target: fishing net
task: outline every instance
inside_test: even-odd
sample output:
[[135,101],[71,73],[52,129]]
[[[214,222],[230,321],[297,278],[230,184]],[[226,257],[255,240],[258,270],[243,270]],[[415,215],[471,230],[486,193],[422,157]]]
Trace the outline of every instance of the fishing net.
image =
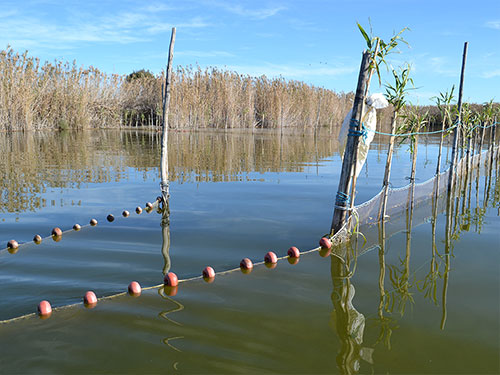
[[[387,196],[386,215],[390,218],[389,223],[396,223],[397,219],[405,215],[410,204],[412,201],[414,211],[418,216],[420,220],[416,221],[424,221],[432,216],[433,203],[438,205],[438,212],[443,210],[447,188],[451,170],[450,165],[446,170],[423,182],[417,183],[410,183],[401,187],[388,187]],[[350,238],[352,231],[359,226],[369,226],[378,223],[382,205],[384,189],[382,188],[376,195],[366,202],[354,206],[351,216],[344,226],[332,237],[332,243],[337,245],[346,241]],[[465,156],[461,158],[454,169],[457,179],[469,172],[469,168],[478,167],[481,161],[491,161],[492,156],[491,153],[495,153],[496,148],[492,147],[491,150],[484,151],[471,157],[469,162]]]

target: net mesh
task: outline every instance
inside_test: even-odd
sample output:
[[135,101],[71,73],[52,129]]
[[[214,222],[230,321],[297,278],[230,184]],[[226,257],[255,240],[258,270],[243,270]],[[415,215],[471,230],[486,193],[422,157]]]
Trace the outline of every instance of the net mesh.
[[[437,190],[438,205],[443,204],[444,193],[447,191],[448,181],[451,171],[450,166],[446,170],[431,178],[423,182],[417,183],[410,183],[404,186],[395,188],[389,186],[387,194],[386,213],[392,220],[400,216],[404,215],[411,199],[412,189],[413,184],[413,204],[415,209],[418,208],[419,216],[426,217],[432,216],[432,204],[428,204],[436,197],[436,188]],[[358,205],[354,206],[353,214],[343,227],[332,238],[332,244],[338,244],[344,242],[350,238],[350,234],[355,226],[375,224],[379,221],[379,214],[381,210],[384,189],[382,188],[374,197],[367,201]],[[477,166],[482,161],[489,160],[491,152],[496,152],[496,147],[473,156],[468,160],[465,156],[460,159],[454,169],[458,178],[468,170],[467,163],[471,166]]]

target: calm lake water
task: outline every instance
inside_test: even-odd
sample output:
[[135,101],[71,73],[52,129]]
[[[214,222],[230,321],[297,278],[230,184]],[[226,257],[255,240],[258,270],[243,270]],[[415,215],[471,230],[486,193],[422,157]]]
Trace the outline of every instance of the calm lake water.
[[[259,264],[249,275],[236,268],[245,256],[259,263],[269,249],[283,257],[291,245],[304,251],[316,247],[320,237],[329,231],[341,165],[335,135],[282,135],[274,133],[169,132],[169,155],[171,190],[169,221],[156,212],[135,214],[135,208],[155,199],[159,192],[160,134],[146,131],[96,131],[75,133],[3,134],[0,138],[0,266],[0,320],[11,320],[0,324],[0,373],[343,373],[426,373],[499,374],[500,328],[499,228],[500,186],[497,162],[481,168],[481,173],[461,182],[459,195],[453,197],[452,235],[447,247],[445,205],[440,204],[436,218],[429,217],[432,200],[416,206],[411,231],[407,231],[405,214],[388,222],[384,252],[380,246],[378,226],[361,226],[364,236],[344,247],[350,258],[345,265],[335,256],[321,257],[317,251],[303,254],[296,265],[282,259],[273,270]],[[371,199],[381,188],[387,140],[376,138],[359,178],[356,204]],[[200,278],[180,283],[176,295],[170,297],[162,287],[147,289],[137,298],[124,294],[130,281],[137,280],[144,287],[160,285],[168,269],[183,279],[198,277],[208,264],[218,271],[237,270],[217,276],[212,284]],[[432,177],[435,171],[438,138],[420,139],[417,168],[417,183]],[[408,184],[411,160],[405,144],[396,149],[391,182],[396,187]],[[32,314],[40,300],[47,299],[56,309],[48,320]],[[86,290],[93,290],[100,299],[95,309],[85,308],[81,302]],[[58,243],[47,237],[55,225],[66,231]],[[14,255],[4,247],[13,238],[22,244]],[[31,241],[37,233],[45,238],[38,246]],[[81,231],[70,231],[75,222],[84,226]],[[100,222],[95,228],[87,225],[92,217]],[[127,219],[120,215],[125,209],[132,213]],[[115,215],[115,222],[105,221],[108,214]]]

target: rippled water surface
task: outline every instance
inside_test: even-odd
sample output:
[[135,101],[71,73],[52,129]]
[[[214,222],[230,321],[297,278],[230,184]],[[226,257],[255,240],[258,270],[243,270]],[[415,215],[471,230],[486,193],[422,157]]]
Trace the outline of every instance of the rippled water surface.
[[[249,275],[241,273],[237,265],[244,256],[258,263],[269,249],[283,257],[291,245],[304,251],[316,247],[320,237],[329,231],[341,164],[334,135],[221,132],[169,132],[170,215],[134,211],[159,195],[160,133],[121,131],[96,131],[79,133],[4,134],[0,140],[0,259],[0,373],[264,373],[498,373],[500,342],[499,214],[500,188],[497,161],[483,156],[481,172],[459,182],[458,194],[451,198],[450,235],[446,233],[445,197],[441,197],[437,217],[431,218],[432,200],[418,205],[412,216],[412,231],[407,231],[408,216],[404,213],[388,222],[386,243],[379,241],[379,226],[362,226],[357,240],[334,251],[343,257],[312,252],[302,255],[297,265],[282,259],[274,270],[258,264]],[[376,138],[358,182],[357,204],[372,198],[381,188],[387,140]],[[439,139],[421,140],[418,152],[417,183],[433,177]],[[411,160],[405,144],[396,149],[392,182],[394,186],[407,185]],[[164,272],[173,271],[182,279],[196,278],[180,283],[175,295],[161,286]],[[34,315],[38,302],[46,298],[56,309],[48,320]],[[81,301],[86,290],[93,290],[101,300],[92,310],[84,307]],[[136,298],[123,293],[132,279],[149,288]],[[198,277],[208,264],[220,273],[211,284]],[[60,241],[53,241],[49,234],[55,225],[65,231]],[[15,238],[21,245],[16,253],[8,252],[5,244]],[[39,246],[31,241],[36,233],[45,238]],[[70,230],[75,222],[84,226],[79,232]],[[92,217],[98,220],[96,228],[87,225]],[[121,216],[123,209],[132,212],[128,219]],[[108,213],[115,216],[113,223],[106,220]]]

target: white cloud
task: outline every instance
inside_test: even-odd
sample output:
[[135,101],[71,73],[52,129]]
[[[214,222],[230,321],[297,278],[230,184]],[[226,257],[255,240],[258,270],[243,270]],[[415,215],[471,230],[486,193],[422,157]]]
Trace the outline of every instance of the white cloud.
[[216,6],[228,12],[244,17],[252,19],[261,20],[271,17],[284,10],[288,8],[283,6],[267,7],[266,8],[254,9],[246,8],[238,4],[235,4],[231,2],[221,1],[210,1],[206,3],[211,6]]
[[225,51],[219,51],[215,50],[209,51],[202,51],[187,50],[183,51],[180,51],[175,53],[176,56],[199,57],[197,58],[214,57],[235,57],[235,55]]
[[[152,4],[146,7],[137,9],[133,11],[124,11],[111,15],[98,15],[70,8],[66,10],[65,17],[61,17],[59,22],[50,22],[46,14],[40,14],[36,12],[26,13],[19,12],[15,9],[8,11],[0,11],[0,43],[4,45],[11,44],[18,48],[30,48],[37,47],[45,49],[71,49],[83,42],[104,43],[113,43],[126,44],[150,40],[153,35],[169,32],[174,24],[165,22],[165,16],[159,13],[168,9],[166,6]],[[193,17],[175,25],[180,28],[187,29],[197,29],[209,26],[201,17]]]
[[431,98],[435,97],[440,94],[439,93],[439,92],[430,91],[414,90],[410,90],[407,96],[410,103],[417,105],[423,105],[427,104],[432,103],[432,102]]
[[488,71],[481,74],[481,77],[487,79],[495,77],[500,77],[500,69],[495,70],[489,71]]
[[299,65],[291,66],[293,65],[284,65],[265,63],[261,65],[234,65],[226,66],[228,70],[236,71],[241,74],[247,74],[251,76],[260,76],[264,75],[268,77],[277,77],[281,76],[293,79],[302,80],[308,77],[322,76],[326,77],[330,77],[342,75],[351,74],[355,72],[357,68],[350,66],[326,67],[318,67]]
[[500,30],[500,20],[496,20],[494,21],[489,21],[485,23],[485,26],[489,28]]
[[210,24],[206,22],[200,17],[195,17],[187,22],[173,24],[171,23],[158,22],[154,23],[149,22],[150,26],[146,28],[146,31],[151,34],[157,34],[166,32],[171,30],[171,28],[175,26],[178,29],[185,29],[189,28],[191,29],[204,28],[210,26]]
[[454,68],[454,64],[450,64],[445,57],[430,57],[427,61],[430,66],[430,70],[434,73],[438,73],[437,74],[451,77],[459,75],[459,70]]

